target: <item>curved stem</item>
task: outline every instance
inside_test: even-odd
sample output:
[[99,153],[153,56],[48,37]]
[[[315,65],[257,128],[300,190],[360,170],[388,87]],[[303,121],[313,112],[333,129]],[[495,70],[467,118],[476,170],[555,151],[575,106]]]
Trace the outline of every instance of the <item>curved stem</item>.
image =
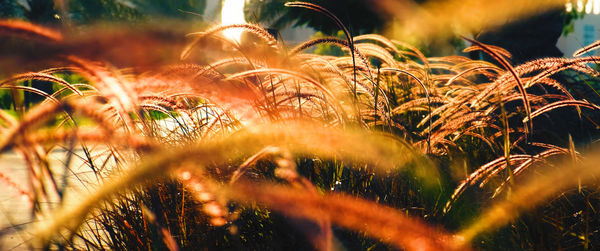
[[[428,90],[422,81],[413,74],[407,71],[399,69],[393,68],[381,68],[380,71],[383,72],[396,72],[405,74],[416,80],[425,92],[427,100],[428,108],[428,112],[430,116],[431,114],[431,105],[429,92]],[[428,128],[427,143],[427,151],[428,155],[430,153],[431,145],[430,146],[431,132],[432,128],[431,127],[431,115],[428,120],[429,124]]]

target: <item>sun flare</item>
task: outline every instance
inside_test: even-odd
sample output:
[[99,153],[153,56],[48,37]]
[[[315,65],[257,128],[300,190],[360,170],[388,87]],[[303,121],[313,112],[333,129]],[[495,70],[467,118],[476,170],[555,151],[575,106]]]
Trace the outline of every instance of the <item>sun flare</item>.
[[[246,23],[244,15],[244,10],[245,0],[224,0],[222,7],[221,14],[221,24],[224,25],[238,24],[242,24]],[[241,37],[242,29],[230,29],[224,32],[225,37],[234,41],[239,42]]]

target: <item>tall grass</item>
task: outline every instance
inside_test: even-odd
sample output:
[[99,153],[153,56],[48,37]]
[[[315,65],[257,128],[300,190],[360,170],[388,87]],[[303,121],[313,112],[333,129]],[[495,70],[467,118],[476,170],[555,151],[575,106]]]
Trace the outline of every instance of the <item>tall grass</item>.
[[[554,228],[539,231],[563,233],[551,242],[593,249],[599,245],[593,234],[599,226],[593,217],[595,176],[594,153],[586,154],[587,142],[597,139],[595,128],[587,139],[565,140],[565,136],[547,123],[561,117],[578,119],[580,125],[596,124],[598,105],[573,92],[573,86],[563,83],[563,72],[578,72],[595,78],[597,71],[588,64],[598,58],[580,55],[597,47],[584,48],[575,59],[545,58],[513,66],[508,51],[468,39],[474,45],[464,51],[480,50],[495,58],[495,62],[479,61],[460,56],[428,58],[412,46],[377,35],[347,36],[347,41],[334,38],[318,38],[289,49],[256,24],[213,26],[204,32],[189,33],[190,43],[182,48],[181,63],[152,67],[133,65],[121,69],[107,62],[85,58],[87,48],[75,46],[68,56],[60,56],[60,67],[16,74],[0,81],[0,88],[9,90],[14,103],[0,112],[0,149],[5,156],[16,155],[23,160],[27,180],[16,180],[0,169],[0,182],[29,203],[18,211],[31,211],[31,223],[24,227],[13,221],[1,234],[18,231],[29,248],[103,249],[286,249],[394,248],[410,250],[466,250],[474,247],[491,248],[501,242],[511,247],[532,248],[537,237],[528,237],[527,209],[554,209],[556,214],[568,214],[569,210],[585,211],[586,219],[574,218],[586,227],[566,229],[573,216],[539,217]],[[62,33],[28,23],[1,21],[0,31],[6,35],[61,44]],[[307,53],[306,48],[324,43],[339,46],[347,55],[337,57]],[[223,39],[221,31],[236,28],[251,34],[241,45]],[[42,96],[42,102],[26,104],[18,99],[27,92]],[[54,86],[52,94],[28,85],[31,80]],[[293,3],[289,6],[305,7],[330,15],[324,8],[304,3]],[[571,208],[556,206],[562,201],[576,201]],[[569,168],[560,168],[559,160],[567,160]],[[84,169],[92,175],[69,173]],[[576,194],[566,192],[573,187],[579,188]],[[57,156],[64,162],[55,166]]]

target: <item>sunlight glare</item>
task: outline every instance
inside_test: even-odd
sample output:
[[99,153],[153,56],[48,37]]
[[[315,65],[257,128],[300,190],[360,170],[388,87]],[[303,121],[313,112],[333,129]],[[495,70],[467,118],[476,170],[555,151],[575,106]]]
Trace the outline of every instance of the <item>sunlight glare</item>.
[[584,5],[583,0],[578,0],[577,3],[577,9],[576,9],[579,13],[583,12],[584,8]]
[[573,8],[573,4],[569,1],[567,3],[566,1],[565,8],[566,12],[571,12]]
[[[246,23],[244,15],[244,10],[245,0],[224,0],[222,7],[221,14],[221,24],[224,25],[238,24],[242,24]],[[242,30],[240,29],[229,29],[224,32],[224,36],[227,38],[239,43],[241,38]]]
[[588,0],[585,6],[585,12],[586,14],[590,14],[592,12],[593,2],[594,1]]

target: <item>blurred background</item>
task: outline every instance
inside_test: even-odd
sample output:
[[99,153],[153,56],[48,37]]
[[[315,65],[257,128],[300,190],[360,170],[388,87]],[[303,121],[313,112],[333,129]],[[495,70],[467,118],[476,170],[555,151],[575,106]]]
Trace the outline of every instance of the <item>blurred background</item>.
[[[456,54],[465,44],[456,36],[461,35],[478,38],[483,42],[504,47],[516,56],[515,63],[541,56],[571,55],[574,51],[596,40],[600,22],[600,0],[577,0],[493,1],[498,3],[481,6],[474,1],[392,0],[381,1],[363,0],[308,0],[326,8],[340,18],[353,34],[379,33],[417,45],[432,56]],[[12,18],[21,19],[48,26],[76,29],[84,25],[112,22],[129,25],[160,24],[166,20],[183,23],[186,28],[197,28],[206,25],[244,21],[264,25],[286,43],[297,44],[317,35],[338,35],[339,28],[328,18],[316,12],[303,9],[284,7],[285,0],[188,0],[184,1],[164,0],[0,0],[0,18]]]

